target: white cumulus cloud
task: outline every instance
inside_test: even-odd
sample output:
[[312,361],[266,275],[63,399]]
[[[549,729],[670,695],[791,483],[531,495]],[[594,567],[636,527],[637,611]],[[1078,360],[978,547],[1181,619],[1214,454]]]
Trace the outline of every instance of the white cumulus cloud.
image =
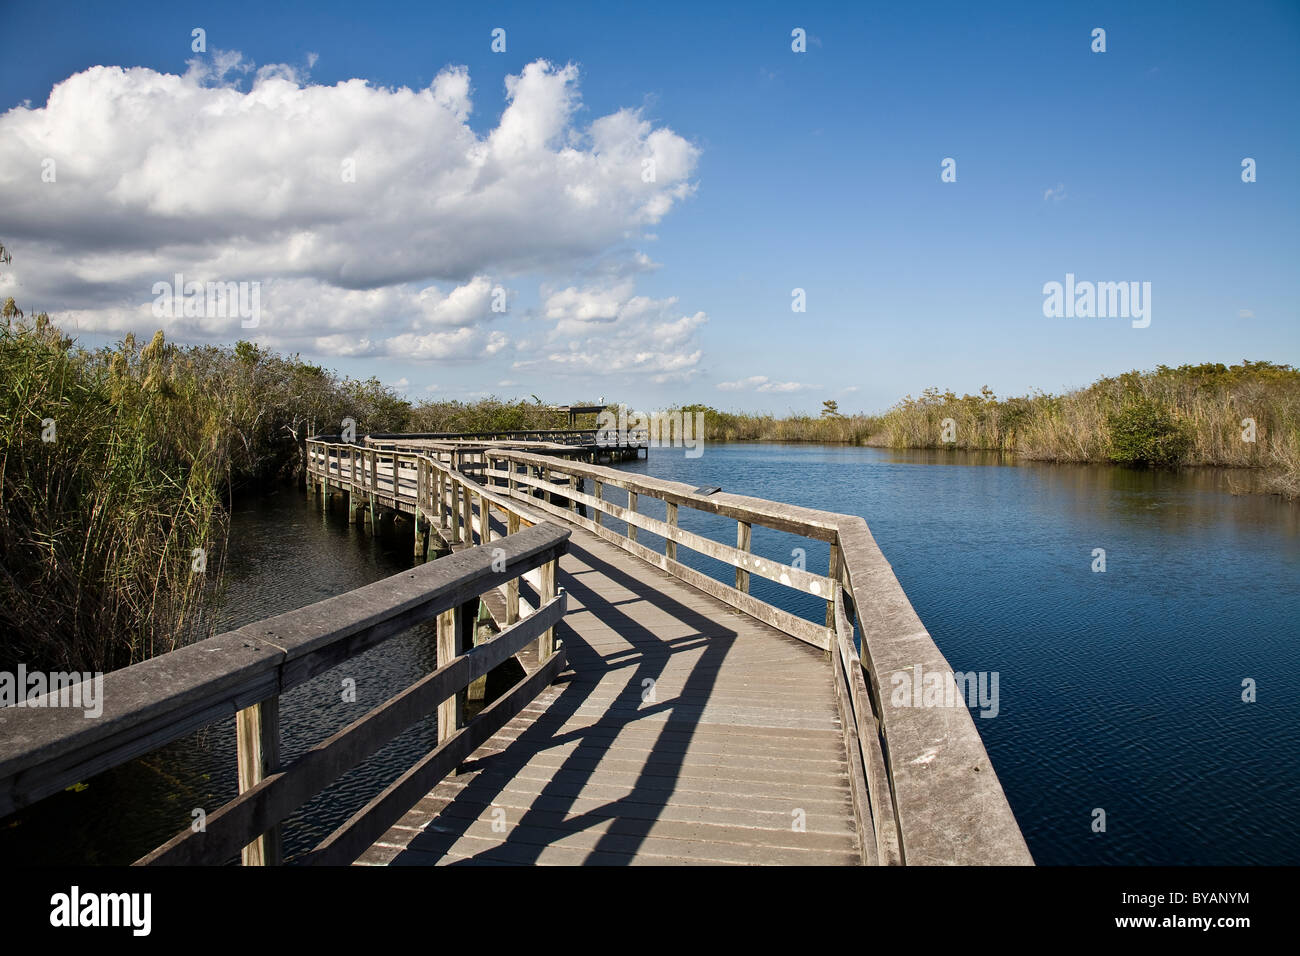
[[774,382],[767,377],[759,375],[749,377],[735,381],[717,383],[716,387],[723,391],[748,391],[786,393],[801,391],[818,387],[814,385],[790,381],[786,382]]
[[[153,284],[182,272],[186,280],[260,283],[262,315],[254,334],[268,344],[344,356],[389,355],[443,361],[497,354],[512,346],[508,332],[493,328],[492,290],[524,272],[573,275],[653,225],[691,192],[698,150],[682,137],[626,108],[581,125],[578,69],[537,60],[506,80],[500,120],[480,135],[468,125],[474,94],[466,67],[447,67],[424,90],[386,89],[356,78],[330,86],[312,84],[304,71],[280,63],[256,68],[235,52],[219,52],[179,76],[141,67],[94,66],[55,85],[43,107],[18,106],[0,115],[0,196],[5,244],[16,254],[0,290],[83,331],[114,332],[162,327],[181,339],[227,341],[244,335],[237,317],[153,318]],[[615,321],[628,302],[575,291],[572,303],[558,298],[553,308],[575,322]],[[641,175],[647,158],[655,164],[653,182]]]
[[689,379],[697,375],[702,353],[696,342],[696,333],[707,321],[706,313],[681,314],[676,297],[657,299],[635,294],[633,279],[622,279],[610,285],[570,286],[563,289],[544,289],[543,316],[552,323],[541,342],[530,343],[526,351],[537,357],[517,360],[514,368],[552,371],[584,377],[642,375],[657,383]]

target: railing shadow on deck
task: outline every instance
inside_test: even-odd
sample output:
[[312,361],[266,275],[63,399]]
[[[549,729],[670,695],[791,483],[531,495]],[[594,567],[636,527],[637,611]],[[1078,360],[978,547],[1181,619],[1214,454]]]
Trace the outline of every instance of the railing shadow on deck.
[[[693,630],[692,634],[665,641],[573,576],[567,577],[567,592],[584,609],[615,628],[634,648],[628,662],[612,666],[565,628],[565,644],[572,664],[583,664],[583,682],[561,682],[562,691],[547,705],[547,721],[534,721],[499,753],[478,757],[465,768],[480,773],[437,815],[437,819],[390,861],[396,866],[440,857],[468,832],[486,806],[506,789],[516,770],[538,751],[584,740],[616,735],[626,727],[672,713],[679,706],[674,699],[627,708],[612,700],[603,715],[583,728],[557,734],[557,729],[585,703],[601,675],[616,668],[635,667],[627,683],[636,696],[622,703],[639,703],[643,679],[659,680],[674,654],[699,646],[705,653],[692,667],[678,698],[707,697],[723,659],[736,639],[735,631],[668,596],[576,545],[570,551],[602,577],[615,581]],[[558,838],[591,826],[609,824],[586,855],[588,864],[627,865],[659,819],[656,813],[621,815],[618,808],[633,805],[662,809],[664,790],[672,791],[680,776],[697,721],[688,718],[680,721],[665,719],[629,792],[595,810],[568,816],[561,830],[551,825],[571,810],[586,782],[592,781],[603,747],[599,742],[584,751],[582,743],[562,761],[499,846],[475,856],[484,860],[523,864],[536,862],[547,844],[529,841],[536,828],[553,829]]]
[[[452,541],[473,541],[475,501],[481,515],[519,504],[586,530],[766,624],[825,651],[832,668],[864,864],[1029,864],[1032,859],[964,701],[933,706],[891,699],[896,680],[921,673],[955,679],[952,671],[916,614],[862,518],[728,493],[705,494],[684,484],[487,444],[406,450],[308,440],[309,475],[327,492],[330,485],[415,514],[418,532],[422,513],[448,529]],[[825,575],[753,555],[750,542],[753,524],[829,543],[829,566]],[[749,577],[756,575],[826,602],[825,624],[796,616],[749,594]],[[736,520],[735,547],[687,531],[677,524],[680,507]],[[735,567],[735,587],[676,560],[679,546]],[[660,521],[637,510],[641,495],[664,501],[666,520]],[[605,484],[623,489],[629,497],[625,507],[604,499]],[[662,554],[636,541],[640,529],[663,539]],[[622,534],[603,524],[606,516],[626,526]]]

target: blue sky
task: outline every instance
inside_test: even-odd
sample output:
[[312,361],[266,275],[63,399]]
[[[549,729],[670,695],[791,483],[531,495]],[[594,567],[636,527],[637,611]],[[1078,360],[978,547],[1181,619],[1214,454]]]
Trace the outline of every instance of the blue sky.
[[[215,322],[168,325],[175,340],[227,342],[250,336],[350,374],[400,384],[412,398],[537,395],[555,402],[603,397],[645,406],[694,401],[745,410],[812,410],[834,397],[844,410],[877,411],[930,385],[1002,394],[1077,386],[1126,369],[1205,361],[1300,361],[1300,6],[1295,3],[951,4],[652,4],[232,4],[5,4],[1,15],[0,162],[0,237],[15,256],[0,293],[71,318],[86,345],[152,331],[150,282],[185,267],[194,278],[269,280],[267,318],[252,334]],[[384,100],[382,120],[350,119],[323,92],[308,123],[328,145],[306,148],[204,119],[212,110],[182,105],[187,90],[90,76],[56,111],[41,112],[54,86],[95,66],[137,67],[182,77],[221,52],[238,51],[240,67],[193,80],[193,90],[250,92],[266,64],[288,64],[294,85],[328,87],[359,77],[372,88],[424,90],[451,66],[468,70],[468,130],[486,143],[507,110],[506,82],[539,61],[573,67],[566,117],[542,159],[496,164],[505,205],[460,204],[474,220],[440,219],[440,196],[464,157],[430,160],[454,126],[405,125],[402,102]],[[240,209],[240,184],[278,197],[277,184],[246,164],[284,161],[288,177],[398,133],[429,139],[385,174],[400,185],[364,183],[366,201],[335,217],[328,192],[287,190],[281,231],[274,199]],[[1042,285],[1070,273],[1082,280],[1151,282],[1151,325],[1138,329],[1122,318],[1044,318]],[[662,195],[611,179],[595,196],[590,217],[554,198],[584,188],[583,172],[564,180],[566,144],[595,166],[615,149],[645,150],[654,130],[664,135]],[[634,110],[645,127],[592,147],[592,121]],[[345,309],[355,320],[315,326],[335,281],[363,296]],[[131,131],[95,132],[97,103],[131,104],[114,119]],[[510,291],[506,315],[484,313],[474,298],[497,286]],[[38,162],[56,152],[66,174],[42,191]],[[540,115],[560,87],[535,75]],[[245,246],[239,265],[220,271],[231,242]],[[791,51],[792,28],[807,30],[807,52]],[[1242,158],[1257,161],[1257,182],[1241,182]],[[943,158],[956,160],[957,182],[940,182]],[[206,29],[207,52],[190,50],[194,26]],[[792,289],[806,290],[807,312],[791,312]],[[1106,53],[1091,52],[1093,28],[1106,29]],[[506,29],[506,52],[491,51],[493,28]],[[285,299],[294,290],[302,306],[290,323]],[[229,161],[211,158],[230,142]],[[207,164],[202,178],[180,171]]]

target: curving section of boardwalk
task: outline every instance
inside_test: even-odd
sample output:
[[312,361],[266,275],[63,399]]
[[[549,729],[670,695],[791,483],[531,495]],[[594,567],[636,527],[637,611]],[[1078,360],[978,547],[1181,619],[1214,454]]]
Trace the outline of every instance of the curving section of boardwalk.
[[[861,517],[815,510],[489,444],[423,450],[355,445],[318,437],[308,442],[308,474],[325,507],[330,491],[342,491],[361,513],[385,505],[414,516],[416,561],[434,535],[453,550],[510,541],[521,528],[555,521],[570,529],[575,549],[562,560],[575,600],[590,599],[564,627],[572,638],[571,676],[561,689],[543,689],[535,726],[494,724],[482,762],[433,793],[411,786],[404,793],[423,802],[367,854],[367,862],[435,862],[444,858],[523,862],[621,853],[623,860],[706,858],[714,842],[739,862],[832,860],[847,849],[863,864],[1031,864],[1032,859],[947,660],[932,640]],[[807,567],[797,548],[789,565],[752,551],[755,526],[826,544],[827,571]],[[825,602],[825,618],[797,616],[750,593],[754,576]],[[794,787],[823,779],[831,804],[848,793],[853,839],[846,845],[823,807],[805,807],[793,798],[817,795]],[[480,594],[499,625],[511,625],[529,607],[516,583]],[[735,522],[735,544],[695,533],[678,522],[681,508]],[[679,548],[734,567],[734,581],[706,574],[679,559]],[[555,597],[555,562],[524,575],[543,602]],[[796,764],[826,755],[803,737],[828,744],[838,728],[837,767]],[[919,674],[943,694],[895,700],[899,683],[915,686]],[[756,784],[715,791],[719,796],[754,800],[717,804],[702,781]],[[654,701],[642,697],[647,679],[656,680]],[[533,672],[526,646],[520,661]]]
[[[234,715],[239,794],[137,861],[142,864],[221,864],[238,855],[247,866],[282,863],[280,825],[298,808],[430,713],[437,713],[437,744],[296,862],[309,865],[470,863],[1029,864],[1033,861],[947,661],[925,629],[862,518],[768,501],[495,445],[433,442],[408,450],[314,438],[307,442],[307,484],[328,514],[331,493],[343,493],[351,518],[370,529],[400,512],[412,517],[415,567],[385,579],[105,675],[102,719],[87,721],[61,698],[80,689],[64,687],[39,706],[0,709],[0,816]],[[437,667],[287,762],[281,757],[280,695],[424,621],[436,621]],[[755,525],[827,545],[826,573],[807,567],[799,547],[788,565],[751,549]],[[749,592],[753,576],[825,602],[825,616],[799,617]],[[677,521],[682,508],[735,522],[735,545],[694,533]],[[731,566],[735,576],[713,577],[678,559],[680,548]],[[512,657],[526,673],[480,708],[491,673],[509,678]],[[915,686],[923,673],[927,691],[916,701],[896,696],[895,686]],[[484,636],[475,623],[485,608],[497,625],[496,635]],[[425,553],[434,537],[449,554],[425,564]]]
[[575,528],[557,582],[568,591],[568,611],[558,632],[570,666],[558,681],[480,748],[461,774],[444,780],[357,861],[369,865],[504,864],[856,864],[861,860],[842,728],[826,654],[746,615],[589,533]]

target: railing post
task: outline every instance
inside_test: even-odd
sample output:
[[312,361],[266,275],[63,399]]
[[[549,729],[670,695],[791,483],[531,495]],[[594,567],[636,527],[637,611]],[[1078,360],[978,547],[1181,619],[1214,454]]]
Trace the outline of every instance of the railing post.
[[461,484],[461,498],[463,541],[466,545],[473,545],[472,500],[470,491],[467,485]]
[[459,490],[455,474],[448,473],[447,482],[449,490],[449,507],[451,543],[458,543],[462,541],[461,521],[461,513],[458,494]]
[[365,459],[369,473],[368,478],[368,508],[365,518],[365,527],[372,532],[376,529],[376,496],[378,491],[377,480],[377,451],[370,447],[366,452]]
[[[751,523],[742,521],[737,521],[737,549],[748,554],[751,549]],[[748,593],[750,574],[747,570],[737,567],[736,572],[736,588],[743,593]]]
[[351,488],[348,499],[351,519],[357,526],[364,526],[366,503],[364,493],[364,468],[361,463],[363,451],[357,447],[350,451],[351,461]]
[[[476,646],[480,643],[479,636],[479,627],[492,619],[485,604],[480,598],[473,602],[476,611],[470,617],[470,633],[467,638],[467,648]],[[472,680],[467,689],[467,701],[483,701],[486,693],[487,673]]]
[[427,478],[425,463],[422,458],[416,458],[416,465],[417,474],[415,504],[415,517],[417,530],[419,526],[421,513],[425,498]]
[[826,619],[826,627],[834,629],[836,625],[835,596],[839,589],[839,571],[840,557],[839,546],[835,543],[831,543],[829,551],[829,563],[828,576],[831,582],[831,593],[827,602]]
[[478,496],[479,501],[480,523],[480,544],[485,545],[491,542],[491,531],[488,505],[488,501],[485,494],[480,493]]
[[451,535],[450,542],[455,543],[454,529],[456,525],[455,485],[450,473],[444,472],[442,476],[442,499],[444,511],[444,526],[449,529]]
[[446,528],[445,499],[445,487],[444,489],[445,478],[443,473],[440,469],[434,471],[435,495],[435,511],[437,523],[440,528]]
[[[638,493],[630,491],[628,493],[628,511],[636,514],[638,506]],[[628,539],[634,543],[637,539],[637,527],[628,521],[627,534]]]
[[[279,769],[280,755],[279,711],[277,695],[238,712],[236,716],[238,790],[242,794]],[[242,850],[241,855],[243,866],[281,865],[280,827],[276,825]]]
[[[678,504],[671,502],[666,502],[667,516],[667,524],[672,528],[677,528],[678,522]],[[667,537],[665,539],[665,554],[668,559],[675,561],[677,556],[677,546],[675,541]]]
[[[603,482],[597,479],[593,479],[593,495],[599,503],[603,501]],[[594,516],[595,523],[600,527],[603,523],[603,510],[597,505]]]
[[[465,628],[465,604],[437,615],[437,667],[444,667],[465,650],[464,638]],[[438,739],[439,744],[443,743],[464,724],[464,705],[467,695],[463,688],[439,704],[437,711]]]
[[[556,596],[556,583],[557,559],[552,559],[541,566],[540,570],[539,609]],[[555,635],[553,627],[545,630],[539,639],[538,648],[538,665],[544,663],[555,650]]]
[[[507,625],[516,623],[519,619],[519,577],[514,577],[507,583],[506,596],[506,621]],[[520,530],[521,522],[518,514],[512,511],[507,514],[507,535],[513,535]]]
[[414,509],[414,560],[418,563],[425,561],[428,538],[428,520],[423,521],[424,530],[422,530],[421,514],[425,488],[427,480],[424,459],[416,457],[415,461],[417,474],[416,479],[416,491]]

